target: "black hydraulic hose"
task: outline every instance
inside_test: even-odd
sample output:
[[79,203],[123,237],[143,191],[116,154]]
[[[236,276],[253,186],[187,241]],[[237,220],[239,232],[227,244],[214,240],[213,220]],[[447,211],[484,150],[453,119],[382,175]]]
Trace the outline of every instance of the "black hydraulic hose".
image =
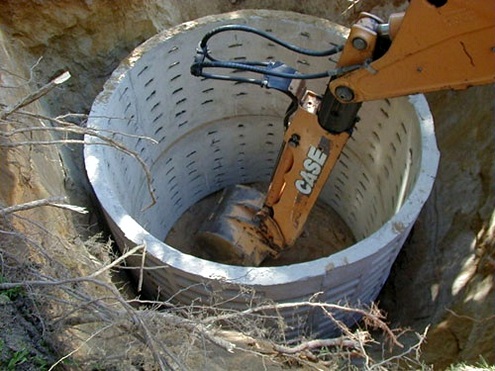
[[212,68],[225,68],[234,69],[258,73],[266,75],[284,78],[293,79],[316,79],[328,77],[332,77],[340,74],[352,71],[361,67],[361,65],[354,65],[338,68],[317,73],[307,74],[293,74],[280,72],[276,71],[272,71],[266,68],[262,68],[251,65],[245,65],[244,63],[225,61],[213,61],[211,62],[203,62],[201,67]]
[[317,57],[331,56],[341,51],[344,46],[335,46],[328,50],[318,51],[310,49],[306,49],[284,41],[274,36],[267,32],[245,25],[225,25],[216,28],[210,31],[204,36],[199,45],[202,50],[206,51],[205,56],[211,60],[215,60],[208,55],[207,48],[207,44],[210,38],[219,33],[231,31],[241,31],[255,34],[267,39],[285,48],[300,54]]
[[[222,32],[237,31],[252,33],[269,40],[277,44],[294,52],[315,57],[321,57],[330,56],[342,51],[343,45],[334,46],[330,49],[320,51],[302,48],[282,40],[274,36],[267,32],[245,25],[225,25],[216,28],[206,33],[199,43],[196,56],[191,68],[192,75],[203,77],[203,78],[254,84],[262,86],[266,86],[268,77],[303,80],[325,78],[332,77],[358,69],[362,65],[354,65],[313,73],[304,74],[300,73],[289,73],[275,69],[273,61],[236,61],[218,60],[211,56],[208,50],[208,42],[214,36]],[[216,69],[230,69],[236,71],[245,71],[264,75],[262,79],[253,78],[242,76],[236,76],[203,72],[205,68]]]

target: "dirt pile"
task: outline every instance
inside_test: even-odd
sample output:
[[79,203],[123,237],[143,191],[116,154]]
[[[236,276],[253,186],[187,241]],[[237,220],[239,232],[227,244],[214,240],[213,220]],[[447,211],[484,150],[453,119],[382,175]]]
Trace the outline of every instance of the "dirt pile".
[[[495,303],[494,275],[495,271],[495,148],[494,109],[495,93],[492,85],[459,92],[441,92],[427,95],[434,116],[438,142],[442,156],[435,188],[395,266],[381,297],[381,305],[390,313],[390,320],[404,326],[412,326],[420,331],[431,323],[423,359],[442,368],[455,361],[477,362],[481,354],[488,363],[495,363],[493,344]],[[221,1],[127,0],[116,2],[108,0],[41,2],[9,0],[3,1],[0,16],[0,104],[11,105],[64,70],[70,70],[72,79],[48,95],[38,104],[29,106],[29,111],[44,114],[87,113],[94,98],[113,69],[136,45],[164,28],[205,15],[255,7],[296,11],[324,17],[347,26],[361,9],[384,16],[394,9],[403,9],[407,1],[370,1],[364,2],[334,1],[331,6],[326,0],[306,2],[258,0]],[[12,205],[47,197],[65,195],[68,191],[75,202],[91,204],[79,150],[59,151],[55,147],[35,148],[9,148],[0,145],[0,206]],[[46,209],[43,213],[32,216],[48,229],[60,233],[79,258],[70,264],[77,272],[92,272],[94,259],[82,244],[69,244],[79,239],[70,216],[55,209]],[[88,226],[98,221],[95,213],[78,222]],[[76,117],[74,121],[83,123],[84,119]]]

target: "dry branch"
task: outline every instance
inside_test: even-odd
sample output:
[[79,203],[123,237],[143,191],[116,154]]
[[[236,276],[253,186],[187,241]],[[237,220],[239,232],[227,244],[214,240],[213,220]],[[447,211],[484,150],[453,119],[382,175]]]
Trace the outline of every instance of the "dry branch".
[[76,212],[83,214],[87,214],[88,212],[85,208],[78,206],[68,204],[60,203],[65,201],[66,197],[51,197],[49,198],[43,199],[15,205],[3,208],[0,208],[0,215],[5,215],[22,211],[24,211],[39,207],[45,206],[49,206],[68,210]]
[[0,88],[11,89],[17,89],[25,86],[32,82],[34,77],[34,72],[36,68],[40,63],[43,58],[44,57],[40,57],[30,68],[30,74],[28,79],[25,79],[24,77],[17,74],[7,69],[0,67],[0,71],[12,76],[13,76],[20,80],[24,80],[25,82],[21,84],[17,85],[0,85]]
[[[114,261],[88,276],[84,276],[64,279],[56,280],[57,279],[47,280],[41,280],[25,281],[5,283],[0,283],[0,290],[8,290],[14,288],[20,287],[41,286],[60,286],[68,284],[78,283],[85,282],[89,282],[94,283],[99,285],[103,284],[102,282],[95,280],[96,277],[107,271],[138,251],[144,248],[144,245],[140,245],[135,247]],[[107,285],[106,288],[110,288]],[[113,292],[116,294],[118,292]]]
[[3,120],[16,111],[34,102],[40,98],[45,95],[59,85],[70,79],[71,75],[68,71],[66,71],[48,83],[37,90],[29,94],[15,104],[11,106],[4,109],[0,114],[0,120]]
[[124,144],[100,133],[102,132],[121,135],[120,136],[147,140],[155,144],[158,142],[150,137],[105,130],[102,131],[84,127],[80,127],[74,124],[58,118],[53,119],[42,115],[31,114],[26,112],[20,112],[21,114],[53,122],[60,127],[27,127],[18,129],[14,129],[7,132],[0,132],[0,136],[6,138],[21,134],[39,131],[50,131],[94,137],[100,140],[99,142],[90,142],[80,139],[69,139],[31,140],[13,141],[0,143],[1,147],[14,148],[28,146],[42,146],[65,145],[99,145],[112,147],[135,159],[143,170],[145,174],[148,191],[152,202],[144,208],[143,211],[151,207],[156,204],[156,196],[152,184],[152,175],[147,165],[138,153],[128,148]]
[[401,353],[381,361],[369,366],[367,370],[385,370],[395,361],[399,361],[410,360],[408,356],[409,354],[413,353],[415,354],[414,359],[411,360],[415,363],[419,363],[421,346],[422,346],[426,339],[426,335],[429,329],[429,326],[427,326],[422,334],[415,333],[418,339],[418,342],[411,346]]
[[273,348],[277,352],[285,354],[293,354],[300,353],[307,350],[312,350],[325,347],[349,348],[353,349],[357,349],[359,345],[358,341],[351,339],[347,337],[337,337],[339,338],[324,339],[320,339],[308,341],[292,347],[280,345],[275,344]]

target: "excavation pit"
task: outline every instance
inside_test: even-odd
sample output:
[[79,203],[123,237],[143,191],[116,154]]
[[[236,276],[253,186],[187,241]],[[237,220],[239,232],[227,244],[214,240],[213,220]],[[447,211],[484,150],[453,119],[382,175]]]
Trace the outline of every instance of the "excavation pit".
[[[237,12],[203,18],[162,32],[135,49],[113,74],[94,103],[88,125],[112,140],[123,144],[128,150],[120,150],[93,136],[86,138],[85,161],[88,175],[120,249],[125,250],[135,245],[146,244],[146,256],[143,289],[151,297],[173,298],[184,304],[222,302],[229,308],[244,309],[253,303],[271,301],[280,303],[305,302],[316,296],[319,301],[331,303],[346,302],[352,305],[365,305],[375,299],[388,276],[391,266],[431,191],[439,159],[430,112],[423,95],[365,103],[359,113],[361,119],[320,197],[320,201],[333,209],[356,242],[339,247],[339,251],[298,263],[289,262],[285,265],[248,267],[226,265],[182,251],[170,241],[178,220],[206,198],[232,184],[268,182],[275,163],[283,133],[283,117],[289,103],[288,98],[281,93],[250,85],[195,78],[189,71],[198,41],[211,29],[226,24],[245,24],[271,32],[294,44],[320,50],[344,41],[348,30],[328,21],[295,13],[257,10]],[[249,34],[233,32],[215,39],[211,52],[225,59],[280,60],[305,73],[331,69],[334,64],[327,58],[302,57]],[[336,326],[318,309],[303,305],[279,311],[287,322],[287,337],[335,335]],[[355,315],[339,312],[334,317],[350,325],[357,319]],[[308,83],[312,90],[323,93],[327,80],[319,80]],[[141,255],[129,259],[129,264],[141,267]],[[183,230],[185,235],[195,234],[192,226]],[[156,202],[152,200],[150,188],[154,190]],[[248,296],[241,286],[251,288]],[[328,233],[333,233],[332,225],[327,225]],[[135,273],[139,278],[141,270],[136,268]]]

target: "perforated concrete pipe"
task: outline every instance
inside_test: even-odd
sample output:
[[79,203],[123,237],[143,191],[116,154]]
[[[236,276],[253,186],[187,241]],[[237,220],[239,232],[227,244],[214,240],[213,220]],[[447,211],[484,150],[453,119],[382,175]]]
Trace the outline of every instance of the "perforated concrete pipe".
[[[144,271],[144,290],[152,296],[171,297],[185,304],[194,302],[210,303],[213,293],[231,308],[244,309],[253,300],[270,300],[281,303],[306,301],[318,293],[318,300],[331,303],[345,301],[351,304],[366,304],[375,299],[389,274],[391,266],[431,190],[439,159],[431,115],[422,95],[365,103],[360,112],[361,120],[321,195],[322,199],[332,206],[352,230],[357,242],[343,251],[308,262],[276,267],[244,267],[224,265],[185,254],[163,242],[176,221],[193,204],[228,185],[268,180],[274,165],[283,133],[282,119],[288,104],[287,97],[280,93],[249,85],[198,79],[190,75],[189,70],[198,42],[207,31],[224,24],[241,23],[268,30],[294,44],[321,50],[333,43],[342,44],[348,30],[325,20],[288,12],[257,10],[206,17],[162,32],[138,47],[115,71],[93,104],[88,125],[115,141],[123,143],[132,154],[102,144],[101,138],[86,137],[85,160],[88,176],[106,216],[118,245],[122,250],[140,244],[146,244],[146,267],[160,267]],[[213,55],[254,60],[277,59],[295,67],[301,72],[313,72],[332,68],[332,62],[325,58],[302,57],[286,51],[248,33],[220,34],[211,49]],[[281,311],[288,324],[287,335],[293,337],[311,332],[316,336],[331,336],[336,328],[320,311],[303,306]],[[312,90],[323,92],[326,80],[310,82]],[[238,284],[253,288],[255,296],[239,294]],[[350,324],[356,316],[336,312],[336,318]],[[142,165],[134,155],[138,155],[151,171],[150,184]],[[156,203],[148,208],[152,202],[148,185],[155,189]],[[129,261],[139,266],[141,258]]]

